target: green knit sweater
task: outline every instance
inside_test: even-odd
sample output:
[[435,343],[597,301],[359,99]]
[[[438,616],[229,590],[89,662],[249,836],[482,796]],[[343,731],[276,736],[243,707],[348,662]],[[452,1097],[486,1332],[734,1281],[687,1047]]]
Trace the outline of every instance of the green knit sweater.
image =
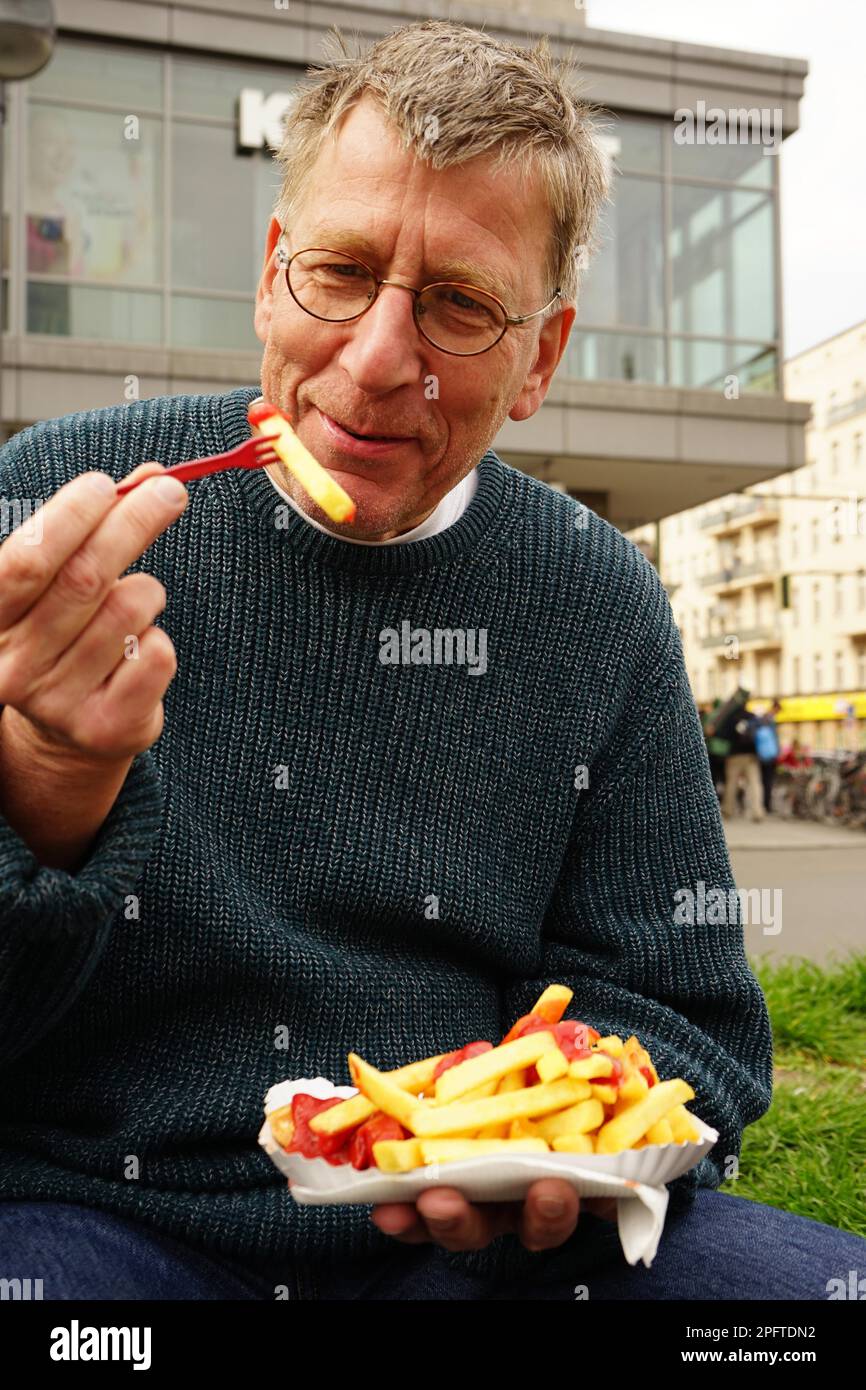
[[[224,473],[191,484],[187,510],[134,566],[157,575],[169,594],[161,622],[179,654],[161,739],[135,762],[87,862],[75,875],[42,867],[9,825],[0,823],[0,1198],[72,1201],[127,1215],[224,1257],[273,1269],[402,1249],[370,1223],[368,1207],[299,1207],[256,1142],[267,1087],[284,1078],[322,1075],[345,1085],[349,1049],[385,1069],[483,1037],[495,1042],[551,981],[575,990],[570,1013],[605,1033],[638,1034],[663,1077],[684,1076],[697,1092],[691,1108],[721,1133],[715,1150],[674,1188],[717,1187],[747,1125],[769,1108],[772,1038],[764,998],[746,962],[740,917],[725,925],[675,923],[677,889],[734,885],[704,744],[668,599],[652,566],[617,529],[488,452],[479,462],[479,490],[464,514],[443,533],[403,546],[361,547],[318,532],[286,505],[262,471]],[[232,448],[249,435],[245,409],[259,386],[214,395],[165,397],[44,421],[17,434],[0,452],[0,498],[43,500],[78,473],[97,466],[118,478],[148,458],[166,463]],[[559,1251],[529,1255],[512,1235],[454,1261],[495,1274],[567,1272],[582,1228]],[[437,660],[437,629],[466,633],[465,659]]]

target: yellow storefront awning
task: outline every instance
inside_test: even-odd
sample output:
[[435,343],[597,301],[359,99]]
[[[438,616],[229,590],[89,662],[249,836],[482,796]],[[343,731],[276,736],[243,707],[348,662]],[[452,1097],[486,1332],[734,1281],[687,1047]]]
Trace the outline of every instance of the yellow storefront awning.
[[[846,718],[851,706],[855,718],[866,718],[866,691],[840,692],[809,696],[781,698],[781,709],[776,717],[779,724],[811,721],[834,720],[840,721]],[[763,700],[749,700],[746,707],[753,713],[762,714],[769,711],[770,702]]]

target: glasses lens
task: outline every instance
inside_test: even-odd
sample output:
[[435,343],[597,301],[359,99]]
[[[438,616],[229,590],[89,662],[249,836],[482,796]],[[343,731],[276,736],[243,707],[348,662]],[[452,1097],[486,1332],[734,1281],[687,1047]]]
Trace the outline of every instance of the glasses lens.
[[312,249],[301,252],[292,259],[288,273],[291,292],[300,305],[309,312],[321,318],[337,321],[351,318],[361,313],[374,297],[376,287],[372,275],[362,264],[348,256],[332,251]]
[[419,297],[416,312],[420,327],[430,340],[443,350],[459,354],[470,355],[492,345],[503,333],[506,323],[504,311],[498,303],[480,291],[462,285],[449,283],[432,286]]

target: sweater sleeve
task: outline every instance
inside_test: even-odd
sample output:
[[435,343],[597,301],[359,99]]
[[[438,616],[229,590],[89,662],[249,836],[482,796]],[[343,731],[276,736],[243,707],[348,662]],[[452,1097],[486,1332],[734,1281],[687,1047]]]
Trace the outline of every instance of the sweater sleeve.
[[[772,1089],[772,1035],[764,995],[746,959],[740,909],[699,719],[687,678],[680,639],[664,594],[658,604],[663,630],[658,662],[645,664],[642,684],[631,686],[621,707],[625,710],[600,758],[589,767],[589,785],[580,797],[565,858],[544,922],[541,967],[538,980],[513,992],[511,1016],[518,1017],[547,983],[562,982],[575,991],[570,1013],[606,1034],[635,1035],[649,1051],[661,1079],[684,1077],[696,1094],[688,1108],[720,1133],[718,1142],[696,1167],[668,1186],[674,1203],[689,1202],[698,1186],[717,1188],[726,1176],[725,1160],[740,1153],[743,1129],[768,1111]],[[723,914],[703,907],[710,887],[725,890],[725,924],[704,921]]]
[[[163,800],[156,759],[149,749],[134,760],[119,794],[94,843],[88,859],[75,873],[44,867],[4,817],[0,816],[0,1066],[21,1055],[49,1032],[77,998],[105,949],[112,919],[122,922],[129,895],[134,894],[161,824]],[[31,445],[35,431],[24,430],[0,450],[0,495],[8,502],[52,493],[66,478],[46,476]]]

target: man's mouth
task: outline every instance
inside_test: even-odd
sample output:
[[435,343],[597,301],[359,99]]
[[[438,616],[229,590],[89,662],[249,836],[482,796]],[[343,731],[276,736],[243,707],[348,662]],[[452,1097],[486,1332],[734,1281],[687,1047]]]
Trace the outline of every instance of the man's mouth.
[[358,439],[379,440],[402,440],[408,438],[408,436],[389,434],[375,433],[354,428],[334,417],[330,417],[347,433],[353,437]]
[[317,411],[326,433],[338,448],[359,458],[370,459],[385,456],[396,450],[414,445],[416,441],[416,437],[365,430],[352,424],[338,420],[317,407]]

